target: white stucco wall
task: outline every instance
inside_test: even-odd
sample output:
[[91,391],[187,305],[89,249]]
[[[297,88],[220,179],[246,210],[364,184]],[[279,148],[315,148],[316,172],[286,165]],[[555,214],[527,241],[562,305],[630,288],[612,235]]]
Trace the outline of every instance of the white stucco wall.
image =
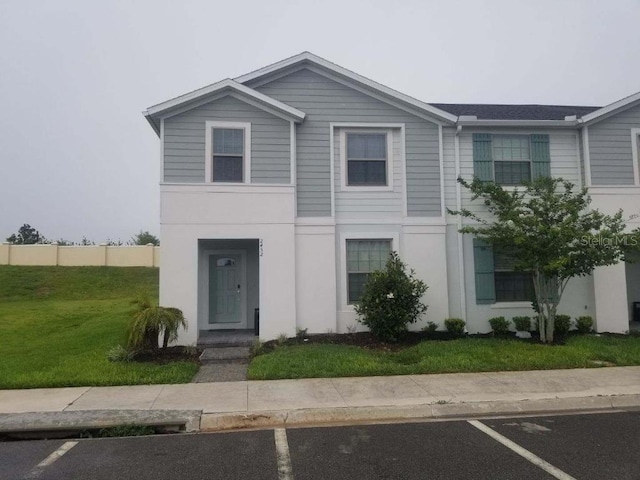
[[294,204],[293,186],[244,186],[236,187],[212,185],[170,185],[161,187],[161,236],[163,244],[160,273],[160,301],[162,305],[181,308],[189,323],[188,331],[180,333],[179,344],[192,344],[197,341],[199,325],[206,325],[206,321],[202,321],[198,298],[198,240],[211,239],[257,239],[262,242],[259,251],[259,279],[261,330],[261,338],[272,339],[283,333],[291,336],[295,335],[296,319]]
[[[488,321],[492,317],[503,316],[509,320],[516,316],[532,316],[536,315],[529,302],[502,302],[491,304],[476,304],[473,240],[469,234],[463,236],[465,271],[466,307],[466,320],[469,333],[487,333],[492,331]],[[569,315],[573,318],[586,315],[595,317],[596,313],[593,281],[593,277],[571,278],[566,288],[558,308],[558,313]]]
[[308,329],[308,333],[325,333],[337,330],[336,315],[336,265],[333,260],[336,254],[335,229],[334,224],[326,225],[296,225],[295,246],[296,272],[296,294],[297,328]]
[[440,324],[448,315],[449,308],[448,301],[447,270],[446,261],[446,237],[444,225],[439,225],[439,219],[423,225],[417,219],[413,225],[391,224],[345,224],[337,226],[336,241],[336,265],[337,279],[336,286],[337,308],[337,332],[344,333],[354,328],[360,331],[367,330],[358,321],[353,305],[347,305],[346,240],[351,239],[391,239],[393,250],[397,251],[402,261],[416,271],[416,277],[424,281],[429,287],[422,301],[428,305],[428,309],[418,322],[409,326],[410,330],[420,330],[429,320]]

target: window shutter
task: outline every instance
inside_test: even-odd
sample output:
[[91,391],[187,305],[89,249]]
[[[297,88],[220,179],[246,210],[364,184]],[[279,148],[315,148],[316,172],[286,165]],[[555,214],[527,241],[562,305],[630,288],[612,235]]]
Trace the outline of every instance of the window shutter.
[[551,177],[550,166],[550,159],[549,138],[549,134],[535,134],[531,136],[531,147],[532,169],[532,180],[542,177]]
[[473,151],[474,175],[481,180],[486,181],[493,181],[493,170],[491,136],[490,134],[483,134],[475,133],[473,136]]
[[495,303],[494,263],[492,247],[483,240],[478,238],[473,239],[474,255],[475,284],[476,296],[476,304],[491,304]]

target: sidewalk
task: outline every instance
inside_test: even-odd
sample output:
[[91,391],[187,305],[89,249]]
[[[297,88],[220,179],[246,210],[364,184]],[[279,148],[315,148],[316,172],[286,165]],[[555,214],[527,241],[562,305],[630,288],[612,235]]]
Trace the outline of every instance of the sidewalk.
[[164,385],[13,390],[0,390],[0,431],[59,429],[132,423],[166,424],[181,418],[188,431],[325,423],[335,423],[508,414],[631,408],[640,407],[640,367],[612,367],[607,368],[515,372],[505,372],[286,380]]

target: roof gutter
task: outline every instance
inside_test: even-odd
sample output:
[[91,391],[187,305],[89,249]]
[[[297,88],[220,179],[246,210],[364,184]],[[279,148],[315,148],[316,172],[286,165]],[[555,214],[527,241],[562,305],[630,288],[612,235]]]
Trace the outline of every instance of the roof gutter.
[[480,119],[474,119],[467,116],[460,116],[456,123],[458,126],[479,127],[531,127],[554,128],[576,128],[580,122],[575,118],[563,120],[502,120]]

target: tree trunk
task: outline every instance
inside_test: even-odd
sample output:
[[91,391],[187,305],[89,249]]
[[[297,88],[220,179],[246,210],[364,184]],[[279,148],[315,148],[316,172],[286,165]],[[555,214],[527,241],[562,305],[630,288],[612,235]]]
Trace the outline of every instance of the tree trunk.
[[158,339],[159,333],[157,329],[147,328],[145,332],[144,345],[144,350],[156,350],[158,347]]

